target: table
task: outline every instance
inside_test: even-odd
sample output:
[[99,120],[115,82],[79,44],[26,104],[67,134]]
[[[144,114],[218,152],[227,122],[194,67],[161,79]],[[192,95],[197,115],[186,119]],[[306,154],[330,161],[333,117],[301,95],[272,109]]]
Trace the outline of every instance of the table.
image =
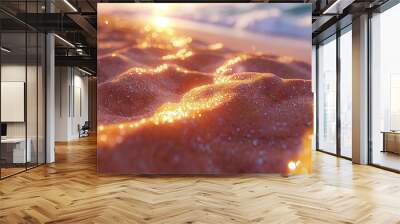
[[[22,163],[31,162],[31,148],[32,142],[30,138],[24,139],[26,138],[4,138],[6,139],[1,139],[1,147],[2,152],[1,153],[2,159],[6,159],[6,163],[11,163],[18,164]],[[25,148],[26,142],[28,143],[25,152]]]
[[400,131],[384,131],[380,133],[384,134],[383,135],[383,148],[382,152],[390,152],[398,154],[400,154]]

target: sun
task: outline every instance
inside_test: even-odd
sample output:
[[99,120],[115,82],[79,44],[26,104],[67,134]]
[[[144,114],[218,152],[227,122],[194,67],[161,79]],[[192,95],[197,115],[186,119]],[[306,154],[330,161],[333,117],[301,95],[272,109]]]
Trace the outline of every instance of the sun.
[[154,23],[157,27],[164,28],[169,26],[170,24],[170,22],[168,18],[161,16],[155,16],[154,19]]

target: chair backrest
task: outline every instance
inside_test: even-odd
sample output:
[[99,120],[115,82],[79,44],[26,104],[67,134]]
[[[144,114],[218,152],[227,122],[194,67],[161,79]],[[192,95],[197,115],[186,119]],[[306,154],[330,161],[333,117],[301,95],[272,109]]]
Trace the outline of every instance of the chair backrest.
[[82,128],[90,128],[90,124],[89,121],[85,121],[84,126],[83,124]]

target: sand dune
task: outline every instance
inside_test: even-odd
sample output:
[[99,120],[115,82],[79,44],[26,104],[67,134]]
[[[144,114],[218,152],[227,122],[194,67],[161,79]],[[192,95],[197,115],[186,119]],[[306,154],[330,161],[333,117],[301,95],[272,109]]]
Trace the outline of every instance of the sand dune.
[[243,54],[232,58],[228,60],[226,64],[217,69],[217,73],[220,75],[231,74],[241,72],[257,72],[272,73],[282,78],[289,79],[309,79],[311,71],[311,67],[309,64],[299,61],[297,61],[289,57],[281,57],[263,54]]
[[154,69],[133,68],[113,78],[112,80],[98,85],[98,94],[99,122],[105,124],[110,123],[114,123],[141,118],[140,116],[148,116],[164,103],[169,102],[175,102],[180,99],[181,95],[195,87],[211,83],[213,82],[213,77],[203,73],[185,70],[177,66],[164,64]]
[[275,55],[264,52],[238,52],[225,47],[223,43],[207,43],[198,38],[185,36],[168,27],[160,28],[131,21],[124,21],[109,15],[99,21],[98,82],[98,151],[99,171],[104,172],[164,174],[198,174],[278,172],[287,174],[289,161],[297,167],[289,172],[306,172],[310,170],[310,136],[313,118],[310,65],[287,56]]
[[[99,134],[100,144],[103,148],[99,153],[99,159],[103,164],[99,170],[103,172],[134,172],[158,174],[163,173],[204,173],[273,172],[287,172],[287,164],[281,161],[297,160],[304,152],[303,144],[306,134],[312,127],[313,111],[312,107],[313,99],[310,91],[311,81],[297,80],[285,80],[271,74],[253,73],[242,73],[228,76],[224,80],[193,89],[185,94],[179,102],[158,110],[144,121],[132,122],[106,126]],[[309,170],[307,161],[303,161],[302,169]],[[116,163],[106,160],[111,159]]]

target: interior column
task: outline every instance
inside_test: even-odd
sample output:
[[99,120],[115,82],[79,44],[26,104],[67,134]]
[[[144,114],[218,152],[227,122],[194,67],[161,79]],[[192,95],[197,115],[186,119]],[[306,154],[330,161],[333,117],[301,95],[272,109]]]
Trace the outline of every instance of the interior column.
[[353,53],[352,58],[352,71],[353,75],[352,82],[352,93],[353,97],[352,102],[352,162],[359,164],[368,164],[368,15],[364,14],[357,18],[353,19],[352,30],[353,30],[352,39],[352,49]]

